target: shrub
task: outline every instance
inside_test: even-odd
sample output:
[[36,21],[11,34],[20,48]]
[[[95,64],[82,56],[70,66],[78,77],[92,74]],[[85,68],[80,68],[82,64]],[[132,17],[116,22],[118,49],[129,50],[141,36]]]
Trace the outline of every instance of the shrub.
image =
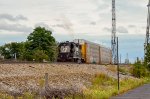
[[134,63],[133,67],[133,71],[132,72],[133,76],[140,78],[143,77],[147,76],[149,72],[147,70],[145,65],[144,67],[144,65],[137,57],[137,61]]
[[120,72],[125,75],[129,73],[128,72],[125,68],[119,68],[119,72]]
[[48,58],[48,54],[47,56],[43,50],[35,50],[33,53],[33,57],[35,60],[35,61],[39,62],[43,62],[44,58],[46,60],[48,60],[49,56]]

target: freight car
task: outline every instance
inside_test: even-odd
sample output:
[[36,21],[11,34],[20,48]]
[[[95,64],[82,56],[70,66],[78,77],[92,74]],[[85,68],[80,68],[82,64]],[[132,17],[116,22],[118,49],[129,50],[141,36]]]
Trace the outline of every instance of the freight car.
[[83,62],[83,63],[87,63],[104,64],[111,64],[112,62],[112,56],[111,49],[95,43],[93,43],[89,41],[81,39],[77,39],[73,40],[73,42],[68,42],[70,41],[60,43],[58,49],[59,47],[58,61],[64,61],[62,62],[68,61],[72,61],[80,63]]

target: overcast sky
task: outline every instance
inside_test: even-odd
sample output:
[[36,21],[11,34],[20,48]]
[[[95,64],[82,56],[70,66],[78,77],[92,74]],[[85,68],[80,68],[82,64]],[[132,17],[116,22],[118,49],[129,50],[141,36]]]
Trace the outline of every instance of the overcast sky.
[[[56,39],[58,41],[72,40],[76,38],[80,38],[102,44],[109,47],[111,46],[111,0],[0,0],[0,45],[10,42],[15,41],[25,41],[27,36],[31,33],[36,26],[43,26],[53,31],[53,35]],[[138,57],[143,57],[143,45],[145,37],[146,26],[147,14],[147,8],[148,0],[116,0],[116,5],[117,27],[117,36],[119,36],[119,43],[120,53],[122,56],[122,61],[123,63],[127,53],[129,54],[129,57],[132,62]]]

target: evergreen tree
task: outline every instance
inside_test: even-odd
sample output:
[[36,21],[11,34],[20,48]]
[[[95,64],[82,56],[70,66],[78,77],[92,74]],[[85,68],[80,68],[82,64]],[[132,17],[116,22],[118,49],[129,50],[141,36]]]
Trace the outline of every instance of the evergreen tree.
[[145,65],[150,72],[150,46],[149,44],[146,48],[145,59]]

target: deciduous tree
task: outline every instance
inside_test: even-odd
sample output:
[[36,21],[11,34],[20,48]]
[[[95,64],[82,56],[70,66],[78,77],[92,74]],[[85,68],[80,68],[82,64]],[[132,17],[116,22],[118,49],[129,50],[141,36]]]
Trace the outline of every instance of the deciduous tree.
[[52,35],[52,32],[48,30],[47,30],[43,27],[39,27],[35,28],[33,32],[29,35],[27,39],[29,39],[26,41],[30,44],[29,45],[27,50],[30,52],[35,53],[35,51],[39,51],[38,52],[40,51],[47,55],[50,61],[53,61],[55,59],[57,51],[56,43],[55,39]]

